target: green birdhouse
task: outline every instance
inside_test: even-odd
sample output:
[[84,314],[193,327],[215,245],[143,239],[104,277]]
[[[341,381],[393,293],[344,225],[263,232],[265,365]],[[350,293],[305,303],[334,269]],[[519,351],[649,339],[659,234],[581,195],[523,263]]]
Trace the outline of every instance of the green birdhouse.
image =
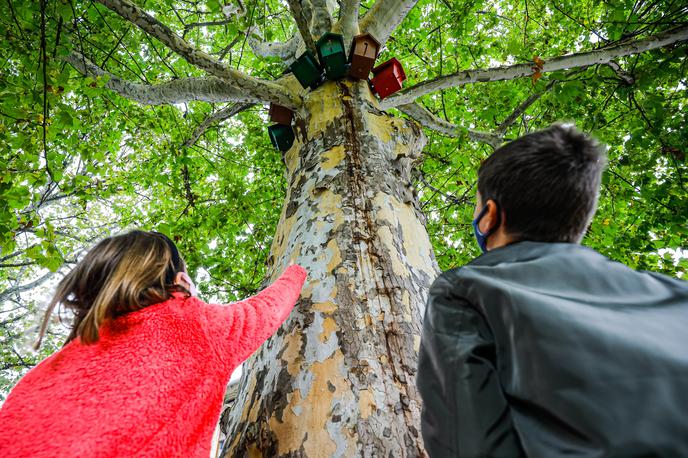
[[268,133],[271,141],[274,146],[281,151],[285,152],[290,149],[293,144],[295,138],[294,133],[291,127],[286,125],[280,124],[276,124],[268,127]]
[[320,37],[316,44],[319,60],[324,68],[328,79],[333,80],[339,79],[345,76],[347,72],[347,63],[343,39],[342,35],[328,32]]
[[310,51],[307,51],[296,59],[290,66],[291,71],[304,89],[309,87],[313,89],[317,88],[320,84],[322,80],[322,72],[316,59]]

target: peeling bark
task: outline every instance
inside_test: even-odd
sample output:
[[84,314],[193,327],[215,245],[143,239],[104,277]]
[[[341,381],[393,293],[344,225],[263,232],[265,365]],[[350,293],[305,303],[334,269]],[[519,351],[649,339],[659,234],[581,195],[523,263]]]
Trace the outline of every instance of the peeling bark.
[[327,0],[312,0],[313,13],[311,21],[311,29],[312,33],[315,37],[319,37],[326,32],[330,31],[332,24],[332,18],[328,6]]
[[381,46],[385,44],[391,35],[401,23],[410,11],[416,4],[418,0],[377,0],[375,3],[360,21],[360,27],[361,31],[370,33],[380,42]]
[[248,41],[249,45],[256,56],[264,57],[279,57],[288,66],[296,57],[298,48],[302,41],[301,35],[295,34],[292,38],[285,42],[266,42],[258,40],[253,36],[249,34]]
[[344,43],[351,43],[352,38],[360,33],[358,15],[360,7],[360,0],[343,0],[341,6],[340,19],[333,25],[333,32],[342,34],[344,38]]
[[409,175],[426,141],[419,126],[412,121],[396,118],[380,111],[366,82],[329,82],[307,95],[304,101],[306,117],[298,121],[297,142],[284,156],[289,187],[269,260],[276,274],[291,260],[308,267],[309,277],[298,306],[283,327],[247,363],[235,405],[230,416],[223,456],[377,456],[412,457],[424,455],[420,429],[420,404],[415,385],[416,361],[423,310],[428,287],[439,272]]
[[212,103],[235,102],[259,102],[263,100],[251,93],[234,88],[221,79],[214,77],[197,78],[191,77],[173,80],[169,82],[152,85],[147,84],[133,83],[120,78],[102,69],[78,52],[73,52],[62,58],[84,75],[94,77],[107,76],[106,87],[124,97],[145,105],[157,105],[181,103],[192,101],[203,101]]

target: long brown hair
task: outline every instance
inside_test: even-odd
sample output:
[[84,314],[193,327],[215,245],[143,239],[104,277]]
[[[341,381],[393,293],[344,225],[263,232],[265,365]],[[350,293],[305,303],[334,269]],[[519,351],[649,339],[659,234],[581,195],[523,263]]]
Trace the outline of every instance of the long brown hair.
[[93,247],[79,263],[60,282],[43,318],[35,348],[38,349],[45,333],[53,310],[59,303],[74,312],[74,321],[72,330],[64,345],[77,337],[85,344],[96,343],[99,338],[99,328],[103,322],[166,300],[172,298],[172,292],[181,289],[173,284],[176,273],[186,270],[184,262],[180,256],[174,243],[166,236],[160,233],[135,230],[121,235],[106,238]]

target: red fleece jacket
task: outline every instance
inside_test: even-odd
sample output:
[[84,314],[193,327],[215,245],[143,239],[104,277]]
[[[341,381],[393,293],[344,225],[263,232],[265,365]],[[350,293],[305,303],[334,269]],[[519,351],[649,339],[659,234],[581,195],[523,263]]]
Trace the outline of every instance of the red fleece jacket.
[[99,341],[92,345],[83,345],[76,339],[32,369],[14,388],[0,411],[0,457],[162,457],[179,456],[208,458],[210,451],[212,435],[218,420],[226,386],[233,370],[256,350],[286,319],[298,298],[307,273],[300,266],[290,266],[277,281],[254,297],[231,305],[211,305],[194,298],[176,297],[105,323],[101,328]]

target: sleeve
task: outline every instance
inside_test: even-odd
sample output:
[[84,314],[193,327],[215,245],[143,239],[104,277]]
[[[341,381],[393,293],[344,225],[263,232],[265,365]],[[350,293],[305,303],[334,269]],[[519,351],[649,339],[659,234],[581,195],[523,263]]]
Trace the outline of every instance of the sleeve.
[[272,334],[276,332],[289,315],[298,299],[307,275],[306,270],[296,264],[287,268],[284,272],[276,281],[256,295],[236,303],[227,305],[214,305],[214,313],[219,322],[216,327],[219,350],[223,357],[235,364],[241,363],[259,348]]
[[524,456],[512,423],[509,407],[500,386],[496,369],[495,343],[488,325],[482,315],[463,298],[453,293],[451,283],[445,274],[436,281],[431,288],[424,319],[420,351],[417,384],[423,403],[421,418],[422,433],[427,451],[431,457],[515,457]]

